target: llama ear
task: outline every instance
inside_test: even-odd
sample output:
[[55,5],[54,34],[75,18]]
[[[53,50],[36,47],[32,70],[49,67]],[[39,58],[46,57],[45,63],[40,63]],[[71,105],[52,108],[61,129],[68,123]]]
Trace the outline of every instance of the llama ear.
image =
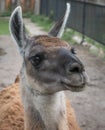
[[25,45],[25,29],[23,24],[22,11],[21,7],[19,5],[13,12],[10,18],[9,25],[10,33],[13,39],[18,46],[19,48],[20,53],[23,53],[23,49]]
[[54,36],[60,38],[61,38],[64,32],[65,27],[67,23],[68,17],[69,19],[70,9],[70,3],[67,3],[67,6],[66,11],[64,17],[55,23],[55,24],[51,29],[49,33],[50,36]]

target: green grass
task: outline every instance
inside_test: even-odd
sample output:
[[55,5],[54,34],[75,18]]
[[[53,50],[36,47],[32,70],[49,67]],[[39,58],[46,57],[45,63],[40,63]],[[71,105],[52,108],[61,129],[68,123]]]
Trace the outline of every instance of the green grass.
[[7,19],[1,18],[0,19],[0,35],[5,35],[9,34],[9,23]]
[[49,18],[42,15],[35,15],[37,16],[33,15],[31,17],[31,21],[42,27],[45,31],[50,31],[48,30],[52,27],[53,23],[52,20],[49,19]]
[[62,39],[69,42],[71,44],[77,44],[76,41],[73,40],[73,36],[75,36],[75,35],[80,37],[83,36],[79,33],[69,28],[67,28],[64,33]]
[[23,13],[23,17],[26,18],[32,18],[30,17],[34,14],[31,12],[26,12],[28,13]]
[[95,46],[100,49],[102,49],[105,53],[105,46],[102,44],[86,36],[85,38],[85,42],[86,41],[91,44]]
[[11,13],[11,11],[5,11],[7,12],[0,13],[0,17],[10,17]]

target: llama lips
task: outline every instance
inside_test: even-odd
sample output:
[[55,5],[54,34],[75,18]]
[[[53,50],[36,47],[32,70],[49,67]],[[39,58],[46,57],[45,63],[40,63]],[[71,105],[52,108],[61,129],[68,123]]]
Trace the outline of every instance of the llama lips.
[[76,92],[82,91],[84,89],[85,85],[79,86],[74,86],[69,84],[65,84],[64,82],[64,87],[69,90]]
[[85,86],[86,82],[84,81],[85,82],[81,81],[83,82],[77,85],[72,83],[71,82],[71,81],[65,78],[61,81],[61,85],[62,83],[63,85],[67,90],[76,91],[82,91]]
[[84,83],[80,85],[73,85],[70,83],[61,82],[65,87],[69,89],[72,88],[78,89],[79,88],[84,88],[85,84]]

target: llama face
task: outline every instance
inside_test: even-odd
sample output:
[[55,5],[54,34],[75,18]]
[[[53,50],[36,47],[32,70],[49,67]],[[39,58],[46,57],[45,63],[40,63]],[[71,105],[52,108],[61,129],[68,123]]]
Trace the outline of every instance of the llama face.
[[84,74],[85,72],[84,67],[82,63],[73,53],[70,49],[69,45],[64,41],[63,41],[58,38],[47,36],[40,36],[36,37],[32,37],[30,41],[28,41],[26,51],[24,57],[24,61],[27,75],[27,79],[29,83],[34,88],[32,89],[36,89],[36,82],[37,84],[37,90],[45,94],[45,93],[48,94],[53,93],[64,90],[79,91],[83,89],[86,83],[86,78]]
[[[67,14],[65,15],[63,20],[58,22],[52,29],[47,36],[42,35],[40,36],[30,37],[32,38],[27,37],[23,23],[22,16],[21,7],[17,7],[13,13],[10,19],[10,31],[13,38],[18,46],[20,52],[23,58],[24,65],[24,69],[26,73],[27,81],[29,86],[35,90],[39,91],[40,93],[47,94],[51,94],[60,91],[64,90],[79,91],[83,89],[85,84],[86,84],[86,77],[84,73],[84,67],[81,61],[77,58],[73,52],[73,50],[70,50],[70,47],[68,43],[59,39],[58,37],[60,36],[62,32],[62,27],[64,30],[64,26],[68,16]],[[69,12],[68,10],[67,13]]]

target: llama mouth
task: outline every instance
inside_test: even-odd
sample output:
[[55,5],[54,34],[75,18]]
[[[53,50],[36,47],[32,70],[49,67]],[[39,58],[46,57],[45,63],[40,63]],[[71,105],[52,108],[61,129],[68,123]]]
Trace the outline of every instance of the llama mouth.
[[69,81],[67,79],[67,82],[61,81],[61,83],[65,88],[67,90],[74,91],[72,92],[77,92],[82,91],[85,87],[85,83],[83,83],[80,85],[74,85]]
[[85,87],[85,85],[78,86],[74,85],[66,84],[65,83],[63,84],[66,89],[71,91],[74,92],[78,92],[82,91]]
[[84,72],[80,74],[81,79],[82,80],[77,83],[73,82],[68,79],[64,78],[62,81],[63,86],[68,90],[70,90],[74,92],[78,92],[84,90],[85,87],[88,83],[89,79],[87,74],[85,73],[87,72]]

